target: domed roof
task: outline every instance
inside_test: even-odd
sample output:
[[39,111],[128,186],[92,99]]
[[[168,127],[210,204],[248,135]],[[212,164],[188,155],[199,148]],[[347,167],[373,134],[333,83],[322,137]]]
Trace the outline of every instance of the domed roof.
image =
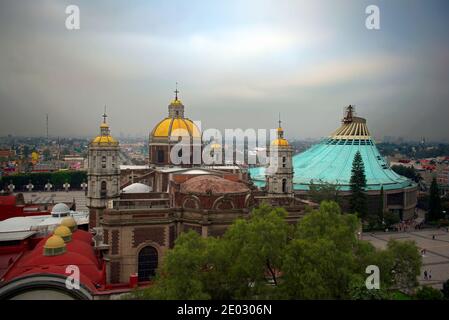
[[200,138],[201,134],[199,129],[190,119],[184,118],[176,118],[166,117],[156,125],[152,131],[151,136],[154,137],[167,137],[190,136],[194,138]]
[[61,236],[55,235],[50,236],[45,243],[44,248],[47,249],[54,249],[63,248],[65,247],[65,243]]
[[54,231],[54,235],[58,236],[62,238],[67,242],[68,238],[70,238],[72,233],[70,229],[66,226],[60,225]]
[[77,224],[74,218],[70,216],[71,217],[67,217],[61,220],[61,226],[65,226],[71,229],[77,226]]
[[279,122],[279,126],[277,129],[277,138],[271,142],[271,145],[274,146],[281,147],[285,147],[289,146],[289,145],[288,141],[284,138],[284,131],[282,127],[280,125],[280,120]]
[[287,140],[283,138],[280,138],[273,140],[271,143],[272,146],[289,146],[289,144]]
[[122,193],[148,193],[152,191],[152,189],[150,186],[140,183],[134,183],[122,189]]
[[231,181],[218,176],[210,175],[201,175],[190,179],[181,184],[180,191],[182,193],[207,194],[223,194],[242,193],[246,193],[251,190],[244,184],[240,182]]
[[221,144],[214,142],[216,143],[213,143],[210,145],[211,149],[220,149],[222,148]]
[[118,143],[119,142],[112,137],[113,136],[108,135],[106,136],[98,136],[92,140],[93,145],[94,144],[107,145],[117,145]]
[[116,146],[118,145],[118,141],[111,136],[110,131],[109,125],[107,124],[106,119],[107,116],[106,113],[103,115],[104,119],[103,121],[100,125],[100,135],[94,138],[91,142],[91,144],[98,146]]
[[53,206],[51,213],[53,215],[60,215],[69,214],[70,212],[70,208],[64,203],[57,203],[57,204]]
[[171,101],[170,105],[175,106],[183,106],[182,102],[176,97],[175,99]]
[[[340,128],[328,138],[300,153],[293,156],[292,161],[294,172],[293,182],[295,190],[308,191],[312,183],[318,184],[327,183],[338,186],[340,191],[349,191],[351,186],[352,163],[356,153],[360,152],[364,164],[367,183],[366,191],[381,190],[395,190],[415,187],[414,183],[409,179],[399,175],[392,170],[385,159],[379,152],[374,141],[369,134],[366,124],[366,119],[353,116],[353,107],[350,106]],[[257,186],[264,186],[266,182],[266,167],[257,167],[248,169],[252,179]]]

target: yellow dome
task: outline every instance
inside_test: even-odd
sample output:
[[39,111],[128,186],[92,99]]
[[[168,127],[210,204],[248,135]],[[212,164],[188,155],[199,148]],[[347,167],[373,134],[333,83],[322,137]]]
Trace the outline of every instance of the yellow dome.
[[152,132],[152,137],[168,137],[173,135],[178,136],[191,136],[194,138],[200,138],[201,136],[200,131],[196,125],[190,120],[185,118],[165,118],[160,122],[156,125]]
[[178,106],[182,106],[183,105],[181,101],[182,100],[176,99],[175,99],[171,101],[170,105]]
[[77,226],[77,224],[74,218],[72,217],[65,217],[61,222],[61,226],[64,226],[68,228],[73,232],[74,228],[75,230]]
[[55,235],[53,235],[49,238],[48,238],[44,246],[45,249],[54,249],[65,248],[65,243],[61,236]]
[[271,145],[276,146],[288,146],[289,144],[287,140],[282,138],[278,138],[278,139],[273,140],[271,144]]
[[103,122],[102,124],[101,122],[100,128],[109,128],[108,124]]
[[54,230],[54,235],[55,235],[59,236],[63,238],[71,235],[71,231],[70,230],[67,226],[61,225]]
[[117,140],[115,140],[112,136],[108,135],[109,136],[97,136],[94,140],[93,138],[92,143],[97,144],[108,144],[114,145],[118,144]]

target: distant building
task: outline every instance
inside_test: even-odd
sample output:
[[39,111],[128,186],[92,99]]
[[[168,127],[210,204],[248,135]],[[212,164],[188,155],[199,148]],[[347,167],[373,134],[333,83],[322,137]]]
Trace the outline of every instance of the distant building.
[[[409,179],[395,173],[390,167],[385,159],[379,152],[368,130],[365,119],[354,116],[354,107],[348,106],[341,127],[334,132],[331,136],[301,153],[293,156],[293,189],[297,195],[307,196],[311,184],[329,183],[336,186],[342,199],[343,210],[349,210],[350,182],[353,158],[358,150],[361,154],[365,168],[365,173],[367,181],[366,192],[368,196],[368,208],[370,212],[376,213],[383,211],[397,212],[402,219],[409,219],[413,217],[417,201],[417,185]],[[250,168],[251,176],[255,184],[260,187],[265,186],[266,167]],[[384,198],[381,202],[381,190],[383,191]],[[380,207],[383,202],[384,208]]]

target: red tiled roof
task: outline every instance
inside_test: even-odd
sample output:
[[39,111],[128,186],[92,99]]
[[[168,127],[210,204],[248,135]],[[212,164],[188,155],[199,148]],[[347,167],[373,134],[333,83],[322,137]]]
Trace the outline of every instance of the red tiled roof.
[[250,191],[248,187],[244,184],[240,182],[236,182],[228,180],[224,178],[212,175],[200,175],[192,178],[181,184],[180,191],[182,193],[187,193],[206,194],[211,192],[213,194],[238,193],[245,193]]

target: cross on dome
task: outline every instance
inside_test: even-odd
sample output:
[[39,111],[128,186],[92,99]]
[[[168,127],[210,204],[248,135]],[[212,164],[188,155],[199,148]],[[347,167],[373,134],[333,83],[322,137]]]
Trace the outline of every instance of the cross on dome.
[[175,101],[179,100],[178,99],[178,92],[179,94],[178,86],[178,82],[176,82],[176,87],[174,92],[175,94]]
[[106,113],[106,104],[104,107],[104,114],[102,115],[103,119],[103,123],[106,123],[107,114]]

